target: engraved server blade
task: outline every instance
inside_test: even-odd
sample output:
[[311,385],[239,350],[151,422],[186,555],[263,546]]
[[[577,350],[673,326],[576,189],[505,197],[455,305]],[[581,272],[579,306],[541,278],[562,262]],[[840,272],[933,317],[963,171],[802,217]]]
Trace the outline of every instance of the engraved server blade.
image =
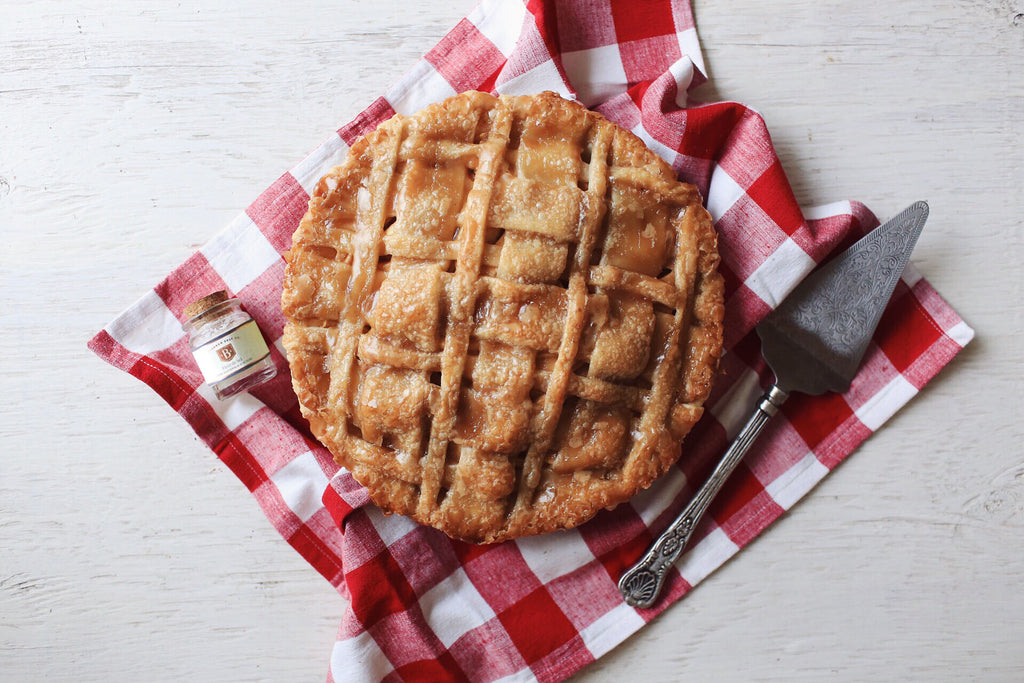
[[833,260],[809,276],[756,328],[762,344],[762,354],[775,374],[777,387],[787,392],[794,391],[815,395],[829,391],[842,392],[848,389],[898,280],[907,263],[928,216],[928,205],[921,200],[875,229]]
[[928,215],[928,205],[920,200],[877,228],[841,254],[806,278],[756,329],[762,341],[762,354],[775,375],[775,382],[758,403],[756,410],[723,456],[705,484],[638,563],[624,573],[618,585],[627,603],[635,607],[649,608],[656,602],[666,577],[713,498],[769,420],[793,391],[815,395],[831,391],[847,391],[901,274],[907,264]]

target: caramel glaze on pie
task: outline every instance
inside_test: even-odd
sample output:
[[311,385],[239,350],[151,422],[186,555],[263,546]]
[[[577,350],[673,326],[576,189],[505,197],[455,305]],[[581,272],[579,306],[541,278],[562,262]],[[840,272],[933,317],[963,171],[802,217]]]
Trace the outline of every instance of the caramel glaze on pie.
[[487,543],[576,526],[646,488],[678,459],[682,440],[702,414],[722,348],[723,289],[714,230],[695,187],[678,181],[672,169],[631,133],[557,94],[501,97],[469,91],[409,116],[394,116],[352,146],[345,161],[318,182],[287,258],[282,305],[287,321],[283,338],[300,407],[313,433],[386,512],[400,513],[463,540]]

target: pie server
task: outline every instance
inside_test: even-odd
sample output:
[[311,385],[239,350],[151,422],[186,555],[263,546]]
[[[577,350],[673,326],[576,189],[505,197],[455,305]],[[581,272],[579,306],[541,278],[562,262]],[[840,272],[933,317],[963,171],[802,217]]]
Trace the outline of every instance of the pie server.
[[921,200],[877,228],[807,278],[755,328],[761,340],[762,354],[775,376],[775,381],[760,400],[757,408],[694,497],[637,564],[624,573],[618,585],[628,605],[647,609],[655,603],[670,568],[681,554],[697,524],[739,461],[743,458],[769,419],[774,416],[792,391],[818,396],[828,391],[843,392],[848,389],[897,282],[908,261],[928,215],[928,205]]

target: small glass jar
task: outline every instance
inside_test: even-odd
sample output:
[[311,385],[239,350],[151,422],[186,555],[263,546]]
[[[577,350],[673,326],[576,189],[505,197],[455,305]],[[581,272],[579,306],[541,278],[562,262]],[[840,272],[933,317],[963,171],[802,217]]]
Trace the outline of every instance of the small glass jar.
[[188,333],[190,348],[207,384],[211,386],[218,399],[222,400],[269,380],[277,373],[267,345],[256,323],[251,316],[242,309],[239,300],[229,297],[226,291],[221,290],[199,299],[186,307],[183,312],[187,318],[182,327]]

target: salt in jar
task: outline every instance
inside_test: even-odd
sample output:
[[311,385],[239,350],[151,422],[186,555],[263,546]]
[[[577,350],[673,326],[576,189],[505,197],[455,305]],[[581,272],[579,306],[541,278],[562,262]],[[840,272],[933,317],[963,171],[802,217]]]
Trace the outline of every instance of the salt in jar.
[[190,348],[206,382],[221,400],[249,389],[276,376],[276,370],[267,345],[257,324],[249,314],[243,310],[239,301],[229,297],[226,291],[221,290],[205,296],[190,304],[184,310],[186,319],[182,326],[189,336]]

